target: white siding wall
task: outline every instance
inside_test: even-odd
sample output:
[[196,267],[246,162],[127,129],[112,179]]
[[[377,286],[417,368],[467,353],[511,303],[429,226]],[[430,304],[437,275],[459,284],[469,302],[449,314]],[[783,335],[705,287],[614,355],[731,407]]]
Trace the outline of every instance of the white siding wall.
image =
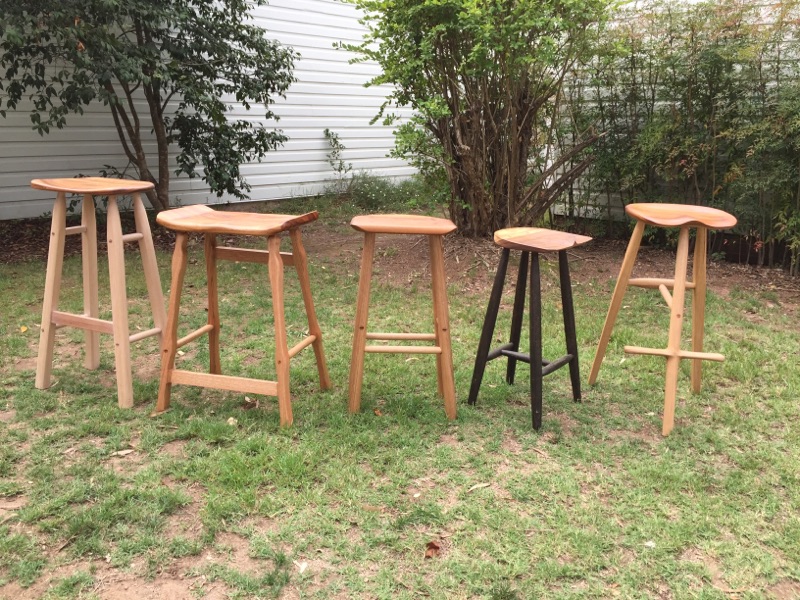
[[[266,35],[296,49],[301,55],[295,66],[296,83],[292,85],[285,100],[279,99],[273,108],[280,117],[278,125],[290,139],[281,149],[267,154],[261,163],[244,165],[241,170],[253,188],[249,194],[253,200],[281,199],[320,192],[334,175],[326,158],[330,148],[322,133],[327,127],[337,133],[346,148],[342,159],[353,164],[355,170],[364,170],[380,176],[407,176],[414,171],[402,162],[385,157],[393,144],[392,130],[377,124],[368,124],[387,94],[385,89],[363,87],[364,83],[380,71],[376,64],[347,64],[352,55],[332,47],[336,41],[359,42],[363,31],[355,7],[335,0],[270,0],[270,4],[254,12],[255,21],[267,31]],[[40,177],[71,177],[78,174],[95,175],[107,164],[123,169],[126,164],[110,115],[101,104],[89,106],[85,115],[68,117],[66,128],[41,137],[31,129],[28,113],[21,109],[0,120],[0,220],[38,216],[52,209],[53,194],[30,189],[29,180]],[[236,201],[227,197],[220,199],[210,192],[200,178],[173,178],[171,189],[176,200],[183,204]],[[256,110],[236,112],[256,118]]]

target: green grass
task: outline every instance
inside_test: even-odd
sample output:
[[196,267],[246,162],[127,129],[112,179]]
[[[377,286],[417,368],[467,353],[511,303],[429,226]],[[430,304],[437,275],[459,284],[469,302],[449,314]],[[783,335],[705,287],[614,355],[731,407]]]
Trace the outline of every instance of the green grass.
[[[312,285],[334,389],[320,393],[312,351],[306,350],[292,361],[293,428],[280,429],[276,399],[259,397],[259,408],[246,409],[242,394],[175,386],[170,411],[151,419],[157,392],[158,350],[153,339],[134,344],[134,410],[118,410],[110,338],[104,335],[100,370],[82,369],[82,332],[64,328],[57,334],[55,386],[41,392],[33,386],[44,274],[42,262],[0,265],[0,551],[0,597],[94,598],[115,584],[162,592],[171,581],[199,597],[212,593],[229,597],[414,598],[757,598],[800,591],[800,430],[797,426],[800,383],[798,327],[767,290],[734,288],[725,298],[710,292],[707,311],[707,348],[727,355],[723,364],[706,364],[703,392],[689,393],[688,364],[682,365],[675,430],[666,440],[660,437],[664,362],[653,357],[623,357],[622,345],[664,346],[669,316],[656,292],[629,291],[596,388],[584,385],[611,292],[611,282],[580,262],[572,265],[583,385],[583,403],[572,403],[566,369],[545,379],[543,429],[531,430],[528,379],[522,364],[513,387],[504,384],[505,364],[490,362],[476,408],[465,403],[489,289],[470,286],[486,276],[483,264],[449,285],[459,417],[448,422],[437,394],[433,358],[368,355],[361,414],[347,414],[347,385],[357,282],[358,252],[314,251],[313,235],[324,231],[359,240],[346,224],[355,207],[323,199],[280,206],[283,212],[319,208],[321,220],[307,229]],[[265,268],[259,265],[220,263],[223,372],[270,378],[274,376],[271,308]],[[375,277],[370,318],[372,330],[427,330],[431,311],[426,277],[418,276],[411,285],[389,285]],[[545,357],[564,353],[555,261],[543,262]],[[205,321],[202,245],[193,244],[184,293],[183,332]],[[145,288],[137,253],[131,252],[127,264],[132,324],[148,328]],[[290,344],[302,336],[304,315],[297,279],[287,270],[286,305]],[[81,311],[79,258],[66,259],[61,307]],[[207,346],[201,341],[184,348],[183,365],[202,371],[208,363]],[[496,336],[507,336],[513,292],[508,284]],[[109,306],[106,266],[101,256],[101,304]],[[168,289],[170,255],[159,253],[163,287]],[[403,259],[392,246],[382,254],[388,262]],[[430,541],[440,545],[438,556],[424,558]],[[385,275],[390,267],[378,261],[375,269]]]

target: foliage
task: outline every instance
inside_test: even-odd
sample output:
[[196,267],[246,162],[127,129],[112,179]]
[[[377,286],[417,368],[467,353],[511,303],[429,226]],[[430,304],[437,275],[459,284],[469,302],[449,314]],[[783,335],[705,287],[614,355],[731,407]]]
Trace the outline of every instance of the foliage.
[[327,161],[334,172],[335,176],[335,187],[333,191],[336,193],[345,193],[351,181],[348,177],[351,173],[353,169],[353,164],[344,160],[343,153],[346,149],[345,145],[341,140],[339,134],[327,128],[324,131],[324,136],[330,148],[327,157]]
[[594,36],[605,18],[608,0],[351,0],[366,14],[363,21],[369,30],[362,44],[343,46],[358,53],[362,60],[376,60],[384,72],[372,80],[371,85],[393,84],[381,113],[389,123],[394,120],[389,106],[409,106],[417,115],[399,127],[398,153],[411,155],[428,172],[438,167],[445,170],[450,188],[449,213],[463,233],[476,236],[487,235],[498,228],[535,222],[590,162],[581,153],[598,137],[591,131],[582,132],[570,146],[559,145],[560,129],[570,116],[562,111],[562,81],[577,60],[588,55]]
[[[98,101],[109,107],[125,154],[139,179],[153,182],[157,189],[147,197],[156,209],[168,208],[170,176],[169,147],[176,142],[179,148],[176,173],[196,177],[201,164],[203,180],[219,195],[226,193],[243,199],[250,188],[240,173],[239,164],[257,159],[287,139],[279,131],[241,118],[234,118],[233,101],[246,109],[258,108],[268,120],[277,118],[268,107],[277,96],[282,96],[292,81],[293,51],[265,38],[263,29],[247,22],[251,6],[265,4],[267,0],[169,0],[157,3],[144,0],[34,0],[25,2],[2,1],[0,65],[4,70],[0,84],[0,115],[5,116],[7,110],[29,109],[29,97],[32,125],[42,135],[54,127],[63,128],[70,113],[82,113],[86,105]],[[151,126],[157,146],[157,166],[152,167],[145,135]],[[147,115],[141,114],[144,100]]]
[[[788,238],[800,236],[791,215],[800,214],[800,41],[796,33],[800,3],[790,0],[768,6],[731,0],[676,5],[663,0],[647,0],[631,5],[617,15],[615,26],[607,29],[601,50],[588,68],[575,74],[568,86],[578,91],[574,109],[607,133],[596,145],[596,159],[585,182],[591,188],[589,195],[620,196],[623,201],[665,201],[707,205],[727,209],[739,218],[738,230],[760,246],[760,262],[772,262],[776,233]],[[776,231],[780,214],[784,214],[780,232]]]

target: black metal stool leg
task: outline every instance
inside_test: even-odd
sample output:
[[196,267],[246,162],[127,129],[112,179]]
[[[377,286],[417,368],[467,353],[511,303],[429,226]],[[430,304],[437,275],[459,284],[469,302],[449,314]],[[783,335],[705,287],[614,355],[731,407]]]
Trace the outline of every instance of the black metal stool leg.
[[508,263],[510,251],[504,248],[502,252],[483,325],[482,331],[475,362],[468,401],[471,406],[475,404],[485,370],[486,365],[498,314]]
[[580,401],[581,397],[579,367],[574,310],[567,252],[559,251],[559,258],[560,284],[563,311],[564,327],[568,354],[572,356],[569,365],[573,397],[574,401]]
[[[519,351],[522,324],[524,313],[529,253],[527,252],[522,252],[517,279],[510,338],[511,350],[515,352]],[[509,385],[514,383],[517,360],[514,356],[509,356],[508,359],[506,380]]]
[[542,319],[541,298],[539,254],[532,251],[531,256],[530,281],[530,365],[532,422],[534,429],[540,429],[542,420],[543,371],[542,354],[542,338],[541,323]]

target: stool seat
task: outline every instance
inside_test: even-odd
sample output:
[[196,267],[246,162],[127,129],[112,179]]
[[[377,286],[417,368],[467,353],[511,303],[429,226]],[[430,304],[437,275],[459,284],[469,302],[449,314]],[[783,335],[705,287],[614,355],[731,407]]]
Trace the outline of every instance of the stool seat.
[[448,234],[456,230],[456,225],[448,219],[419,215],[393,214],[382,214],[380,215],[363,215],[354,217],[351,221],[351,225],[354,229],[366,233],[397,234],[442,235]]
[[260,236],[269,236],[292,229],[304,224],[315,221],[318,217],[318,213],[314,211],[301,215],[287,215],[240,212],[231,212],[215,210],[205,205],[193,205],[159,213],[156,220],[159,224],[171,230],[196,233],[245,235]]
[[146,191],[153,189],[155,185],[151,182],[122,179],[115,179],[99,177],[86,177],[84,178],[69,178],[35,179],[31,181],[31,187],[35,189],[76,194],[127,194]]
[[626,206],[625,210],[628,215],[638,220],[654,226],[667,227],[703,227],[715,229],[723,229],[735,226],[737,222],[735,217],[721,210],[703,206],[676,204],[644,203],[636,203]]
[[504,248],[529,252],[545,252],[566,250],[591,241],[590,237],[547,229],[527,227],[517,227],[499,230],[494,233],[494,243]]

